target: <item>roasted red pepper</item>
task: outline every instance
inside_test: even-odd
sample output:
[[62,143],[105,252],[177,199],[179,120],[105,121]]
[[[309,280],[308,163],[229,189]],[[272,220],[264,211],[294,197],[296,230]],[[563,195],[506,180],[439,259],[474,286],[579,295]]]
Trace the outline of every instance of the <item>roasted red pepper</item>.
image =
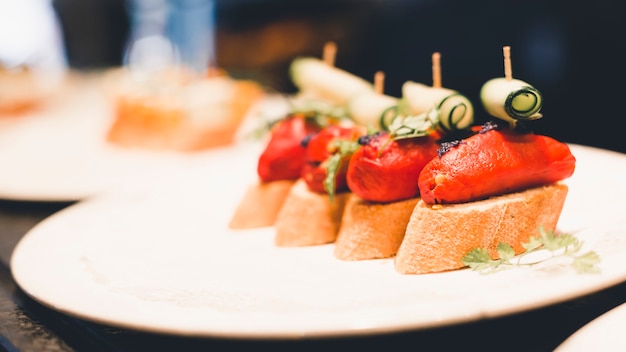
[[[356,126],[350,127],[336,125],[332,125],[325,128],[315,135],[308,141],[306,151],[306,163],[301,174],[307,185],[310,190],[319,193],[328,193],[324,182],[328,174],[328,162],[332,156],[339,152],[339,148],[335,143],[338,141],[356,142],[365,132],[364,128]],[[346,183],[346,174],[352,152],[341,154],[334,181],[334,192],[337,193],[349,190]]]
[[412,198],[419,195],[419,190],[416,181],[423,167],[437,155],[438,145],[436,136],[428,136],[395,140],[390,137],[389,133],[381,132],[361,139],[364,145],[357,150],[352,157],[347,173],[347,180],[348,186],[353,193],[365,200],[377,202],[389,202]]
[[489,129],[458,142],[440,156],[435,158],[424,167],[418,181],[422,200],[428,204],[462,203],[518,191],[555,182],[568,178],[573,174],[576,161],[567,144],[546,136],[529,133],[523,134],[508,130]]
[[314,121],[305,117],[304,114],[293,114],[278,122],[272,127],[270,139],[258,161],[257,171],[261,181],[266,182],[281,180],[294,180],[300,177],[306,158],[306,150],[302,143],[305,138],[321,130],[321,127]]

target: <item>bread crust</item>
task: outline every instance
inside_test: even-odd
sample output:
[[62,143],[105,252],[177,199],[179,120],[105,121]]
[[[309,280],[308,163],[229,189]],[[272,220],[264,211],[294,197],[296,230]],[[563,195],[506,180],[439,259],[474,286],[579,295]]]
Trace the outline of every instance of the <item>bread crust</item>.
[[527,242],[530,237],[537,236],[539,227],[551,231],[555,230],[568,190],[567,186],[561,182],[473,202],[445,205],[429,205],[420,200],[411,215],[403,241],[395,258],[395,270],[402,274],[418,274],[438,272],[465,267],[461,260],[467,253],[478,247],[487,249],[493,259],[497,258],[497,245],[502,242],[511,245],[517,255],[524,250],[521,244]]
[[275,245],[282,247],[310,246],[333,243],[336,239],[346,201],[351,193],[347,192],[335,194],[333,201],[330,200],[329,195],[310,191],[303,179],[299,179],[290,190],[281,209],[278,214],[275,224]]
[[249,185],[234,212],[229,224],[229,228],[239,230],[266,227],[274,225],[278,214],[291,188],[295,184],[295,180],[281,180],[269,182],[263,182],[259,180],[255,183]]
[[351,194],[346,204],[335,246],[334,253],[337,258],[343,260],[360,260],[389,258],[395,256],[404,237],[407,224],[414,208],[419,199],[417,197],[399,201],[384,203],[366,201],[354,194]]

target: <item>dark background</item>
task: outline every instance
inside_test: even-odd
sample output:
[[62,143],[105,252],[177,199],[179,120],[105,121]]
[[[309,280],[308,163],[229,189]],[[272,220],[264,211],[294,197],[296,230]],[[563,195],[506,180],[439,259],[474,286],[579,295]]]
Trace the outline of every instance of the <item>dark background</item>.
[[[337,66],[367,79],[372,79],[375,71],[382,70],[386,75],[385,92],[399,97],[402,83],[409,80],[432,84],[431,53],[441,52],[443,85],[458,90],[473,100],[479,122],[486,117],[477,96],[485,80],[503,76],[502,46],[510,44],[514,77],[527,81],[541,91],[544,97],[543,118],[531,124],[531,129],[564,141],[626,152],[626,141],[621,128],[624,82],[626,75],[623,54],[626,44],[626,13],[619,1],[599,0],[583,2],[560,0],[528,0],[524,1],[494,0],[386,0],[216,0],[216,63],[236,77],[253,78],[274,89],[287,92],[295,91],[286,72],[289,64],[296,56],[307,55],[320,57],[324,42],[331,40],[338,44]],[[120,65],[131,25],[126,1],[121,0],[55,0],[54,5],[62,21],[68,59],[71,66],[82,71]]]

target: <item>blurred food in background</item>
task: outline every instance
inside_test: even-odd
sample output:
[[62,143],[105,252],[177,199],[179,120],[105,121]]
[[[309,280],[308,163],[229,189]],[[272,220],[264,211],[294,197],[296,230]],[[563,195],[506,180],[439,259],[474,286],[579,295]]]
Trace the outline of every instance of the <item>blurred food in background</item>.
[[249,80],[235,80],[222,71],[215,70],[201,75],[194,71],[170,68],[158,71],[144,77],[136,77],[129,69],[119,69],[108,73],[107,83],[109,95],[114,105],[114,120],[107,134],[107,140],[117,145],[125,147],[146,148],[156,150],[172,150],[186,152],[195,151],[230,144],[234,141],[236,131],[250,109],[264,94],[262,87],[256,82]]

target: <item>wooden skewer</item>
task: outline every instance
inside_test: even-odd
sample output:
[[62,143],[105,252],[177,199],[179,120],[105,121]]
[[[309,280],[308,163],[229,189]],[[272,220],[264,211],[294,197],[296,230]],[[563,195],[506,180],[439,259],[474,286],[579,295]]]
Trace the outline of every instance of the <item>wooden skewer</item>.
[[437,88],[441,88],[442,84],[441,79],[440,55],[440,53],[439,52],[435,52],[432,56],[432,65],[433,83],[433,87]]
[[376,93],[382,95],[384,91],[384,81],[385,77],[384,72],[380,71],[377,71],[374,76],[374,88]]
[[324,46],[323,53],[323,60],[326,64],[330,66],[334,66],[335,64],[335,60],[337,49],[336,43],[332,41],[328,41]]
[[512,78],[512,71],[510,55],[510,46],[504,46],[503,49],[504,60],[504,64],[505,76],[506,80],[511,80]]

